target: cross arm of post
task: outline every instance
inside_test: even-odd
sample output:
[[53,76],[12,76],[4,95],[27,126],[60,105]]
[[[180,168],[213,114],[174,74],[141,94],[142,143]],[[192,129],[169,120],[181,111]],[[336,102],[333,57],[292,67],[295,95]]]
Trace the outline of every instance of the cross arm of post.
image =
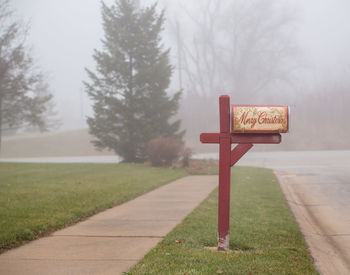
[[278,133],[274,134],[231,134],[231,143],[246,144],[279,144],[281,141],[281,135]]
[[[231,134],[231,145],[232,143],[243,144],[279,144],[281,141],[281,135],[277,133],[278,134]],[[202,133],[200,136],[200,141],[203,143],[209,143],[216,144],[220,143],[220,133]]]
[[220,133],[202,133],[200,136],[200,141],[203,143],[219,143],[220,141]]

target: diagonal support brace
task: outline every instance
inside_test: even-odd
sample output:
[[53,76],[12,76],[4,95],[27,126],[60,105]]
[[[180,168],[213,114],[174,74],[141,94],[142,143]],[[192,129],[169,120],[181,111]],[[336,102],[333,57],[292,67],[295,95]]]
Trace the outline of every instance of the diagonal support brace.
[[231,152],[231,166],[232,166],[237,162],[239,161],[242,156],[250,150],[253,146],[253,144],[249,143],[247,144],[238,144]]

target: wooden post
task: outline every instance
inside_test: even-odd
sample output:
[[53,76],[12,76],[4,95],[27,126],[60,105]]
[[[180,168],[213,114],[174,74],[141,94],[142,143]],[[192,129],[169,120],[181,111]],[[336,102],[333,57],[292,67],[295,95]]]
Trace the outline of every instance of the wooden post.
[[220,97],[219,101],[220,109],[220,130],[219,153],[219,187],[218,210],[218,250],[222,250],[226,251],[229,250],[229,229],[230,207],[230,186],[231,152],[230,120],[230,100],[229,96],[225,95]]
[[[281,128],[277,122],[277,129],[270,130],[271,124],[269,129],[257,130],[244,129],[243,133],[231,130],[230,99],[228,95],[224,95],[219,97],[220,125],[220,133],[202,133],[199,140],[203,143],[214,143],[219,144],[219,183],[218,206],[218,250],[229,251],[230,213],[230,189],[231,167],[246,153],[252,148],[254,143],[261,144],[277,144],[281,142],[281,136],[278,132],[284,132],[288,131],[288,108],[286,107],[276,106],[285,110],[285,120],[287,123]],[[238,145],[231,151],[231,143],[237,143]],[[251,134],[245,134],[248,130]]]

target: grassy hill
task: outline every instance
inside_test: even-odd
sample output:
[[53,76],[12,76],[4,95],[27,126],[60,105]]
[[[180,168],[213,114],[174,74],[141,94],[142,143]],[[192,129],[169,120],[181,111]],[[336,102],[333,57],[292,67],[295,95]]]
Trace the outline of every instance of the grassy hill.
[[0,157],[6,158],[25,157],[44,157],[67,156],[78,156],[101,155],[110,155],[114,153],[106,150],[102,151],[97,151],[91,143],[93,137],[89,134],[87,129],[81,129],[77,130],[48,132],[46,133],[25,134],[21,134],[13,136],[6,136],[2,138]]

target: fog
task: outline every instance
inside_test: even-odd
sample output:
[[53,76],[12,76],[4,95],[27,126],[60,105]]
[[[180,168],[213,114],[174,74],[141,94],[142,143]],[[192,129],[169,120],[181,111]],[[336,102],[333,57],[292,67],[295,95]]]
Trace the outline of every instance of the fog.
[[[349,128],[345,118],[349,113],[346,104],[350,98],[347,92],[350,82],[349,78],[350,18],[348,14],[350,2],[346,0],[315,0],[303,1],[299,0],[279,1],[261,1],[261,6],[257,5],[255,10],[249,5],[255,1],[220,1],[222,6],[215,11],[215,1],[211,1],[212,7],[205,11],[205,4],[210,1],[178,1],[163,0],[158,2],[159,9],[165,9],[166,23],[163,34],[165,47],[171,47],[171,61],[175,68],[169,94],[183,88],[183,101],[179,115],[187,132],[188,143],[194,146],[196,138],[201,131],[216,131],[218,126],[217,115],[218,103],[217,99],[219,94],[230,94],[232,103],[241,104],[285,104],[291,106],[292,122],[291,134],[286,135],[284,149],[312,149],[316,138],[318,144],[317,149],[347,149],[350,143],[346,140]],[[38,64],[47,74],[50,87],[54,94],[58,115],[62,122],[60,130],[87,128],[86,117],[92,115],[91,103],[84,91],[82,82],[88,78],[84,68],[94,70],[95,66],[92,56],[94,49],[101,49],[101,40],[103,36],[100,1],[94,0],[55,1],[51,0],[11,0],[12,5],[23,20],[30,23],[30,30],[27,41]],[[256,29],[265,22],[276,29],[267,39],[270,43],[259,44],[251,51],[272,52],[267,58],[258,54],[249,61],[238,62],[238,58],[230,62],[227,56],[222,55],[230,43],[227,34],[238,15],[243,18],[237,25],[239,35],[252,26]],[[211,15],[214,22],[213,39],[209,44],[202,39],[210,37],[203,25]],[[196,73],[204,76],[205,80],[191,79],[196,67],[195,62],[209,62],[207,66],[202,63]],[[216,55],[215,59],[205,54],[206,45],[214,46]],[[243,50],[255,44],[243,37]],[[189,57],[196,52],[205,56],[195,59]],[[230,14],[231,3],[237,3],[237,9]],[[140,1],[142,5],[148,5],[156,1]],[[275,77],[267,78],[266,68],[270,68],[269,73]],[[177,30],[181,32],[181,42],[180,49]],[[216,63],[215,73],[209,70]],[[110,5],[114,0],[107,0],[105,4]],[[276,55],[277,50],[283,52],[281,56]],[[199,47],[193,47],[197,40]],[[243,65],[247,66],[245,75]],[[240,72],[231,76],[233,71]],[[278,24],[285,24],[283,28]]]

